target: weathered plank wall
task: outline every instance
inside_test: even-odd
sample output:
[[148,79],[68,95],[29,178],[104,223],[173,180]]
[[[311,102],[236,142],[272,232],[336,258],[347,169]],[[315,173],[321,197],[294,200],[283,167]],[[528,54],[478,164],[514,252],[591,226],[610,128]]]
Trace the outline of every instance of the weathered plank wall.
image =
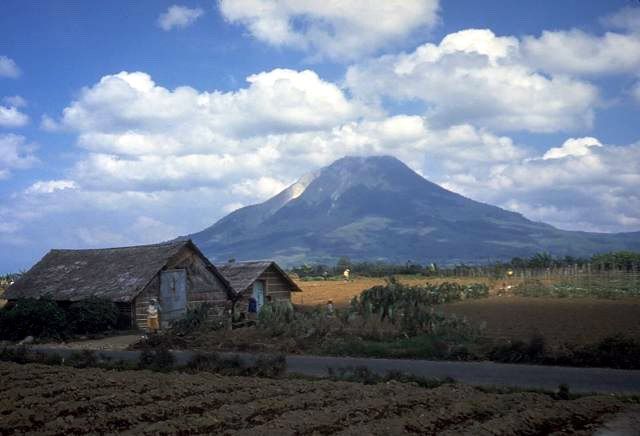
[[[213,305],[211,316],[221,316],[227,301],[227,295],[224,284],[207,268],[205,263],[196,253],[189,249],[184,249],[167,265],[167,269],[187,269],[187,307],[193,309],[199,304],[208,303]],[[147,308],[151,298],[159,299],[160,291],[160,282],[159,275],[156,275],[135,300],[135,322],[139,329],[147,330]],[[160,314],[160,320],[162,325],[162,314]]]
[[[291,301],[291,295],[292,287],[272,265],[262,273],[257,280],[261,280],[265,282],[265,303],[267,296],[272,296],[273,301],[286,300]],[[236,304],[236,308],[237,312],[248,312],[248,304],[252,294],[251,288],[248,288],[242,295]]]

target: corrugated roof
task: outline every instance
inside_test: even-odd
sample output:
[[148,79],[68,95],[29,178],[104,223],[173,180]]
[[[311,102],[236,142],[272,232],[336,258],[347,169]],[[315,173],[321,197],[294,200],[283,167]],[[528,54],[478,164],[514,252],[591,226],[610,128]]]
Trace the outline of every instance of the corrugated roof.
[[[107,298],[113,301],[124,302],[131,301],[167,263],[173,257],[183,248],[189,246],[202,255],[195,245],[189,239],[165,243],[150,245],[101,249],[66,250],[52,250],[46,255],[5,292],[4,299],[39,298],[49,294],[57,301],[75,301],[91,297]],[[220,275],[213,267],[212,269],[216,275]],[[224,284],[228,285],[225,279],[221,276]],[[208,265],[212,265],[205,259]]]
[[241,293],[247,290],[272,264],[275,268],[292,287],[292,291],[302,291],[297,285],[274,261],[266,261],[254,261],[232,262],[215,265],[218,270],[228,281],[236,293]]

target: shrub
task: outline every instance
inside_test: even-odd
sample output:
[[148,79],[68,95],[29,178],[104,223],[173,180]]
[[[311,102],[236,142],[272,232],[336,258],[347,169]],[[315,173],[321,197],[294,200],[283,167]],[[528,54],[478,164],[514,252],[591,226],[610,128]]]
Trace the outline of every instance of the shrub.
[[553,356],[551,364],[578,366],[605,367],[623,369],[640,369],[640,341],[633,338],[622,335],[615,335],[604,338],[596,343],[575,347],[569,347]]
[[488,354],[490,359],[497,362],[510,363],[543,363],[546,357],[546,345],[543,336],[536,335],[530,339],[529,343],[522,341],[516,341],[501,345],[495,346]]
[[18,300],[15,304],[10,307],[0,309],[0,339],[3,339],[15,341],[20,340],[28,336],[32,336],[40,338],[62,338],[66,336],[68,332],[65,313],[54,301],[45,298],[41,299],[37,299],[27,298]]
[[211,308],[210,304],[205,303],[197,306],[192,309],[188,309],[185,315],[171,323],[171,332],[180,336],[191,334],[205,323],[208,317],[209,311]]
[[270,330],[275,335],[283,334],[287,324],[291,323],[294,319],[294,311],[293,306],[290,301],[277,301],[271,303],[265,304],[261,309],[258,315],[258,324],[259,328]]
[[241,360],[238,355],[224,356],[217,353],[209,353],[207,354],[196,354],[188,364],[187,369],[194,371],[204,371],[218,373],[225,375],[250,376],[274,378],[282,375],[286,369],[286,358],[282,355],[260,355],[252,365],[243,365]]
[[394,381],[402,383],[411,383],[427,389],[432,389],[447,384],[455,383],[454,379],[448,378],[443,379],[431,378],[427,378],[401,372],[397,370],[388,371],[383,375],[377,374],[365,366],[357,366],[355,367],[341,367],[336,369],[331,367],[328,368],[329,377],[333,380],[338,381],[343,381],[367,384],[369,385]]
[[103,332],[116,328],[119,315],[119,311],[116,305],[111,300],[92,297],[87,299],[72,303],[67,310],[67,320],[69,324],[69,328],[73,333],[82,334],[90,334]]
[[15,362],[13,363],[23,364],[28,363],[29,359],[28,351],[25,346],[21,346],[17,347],[7,347],[3,348],[0,352],[0,361]]
[[242,365],[239,356],[235,355],[229,356],[223,356],[217,353],[199,354],[198,352],[190,361],[187,365],[187,369],[194,371],[203,371],[217,373],[221,373],[225,375],[239,375],[240,370]]

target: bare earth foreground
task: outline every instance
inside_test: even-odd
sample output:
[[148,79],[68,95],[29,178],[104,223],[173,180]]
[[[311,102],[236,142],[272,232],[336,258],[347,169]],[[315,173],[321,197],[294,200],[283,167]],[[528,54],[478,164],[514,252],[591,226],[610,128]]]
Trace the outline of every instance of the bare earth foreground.
[[142,371],[109,371],[101,369],[80,369],[32,364],[22,365],[0,362],[0,369],[0,434],[28,433],[55,434],[102,433],[117,432],[157,434],[188,433],[279,434],[397,434],[406,433],[437,434],[624,434],[605,431],[632,429],[640,423],[637,406],[629,405],[612,396],[594,396],[571,400],[556,400],[545,394],[531,393],[493,394],[463,385],[446,385],[431,389],[393,382],[375,385],[342,382],[226,377],[208,373],[190,374],[173,373],[165,374]]

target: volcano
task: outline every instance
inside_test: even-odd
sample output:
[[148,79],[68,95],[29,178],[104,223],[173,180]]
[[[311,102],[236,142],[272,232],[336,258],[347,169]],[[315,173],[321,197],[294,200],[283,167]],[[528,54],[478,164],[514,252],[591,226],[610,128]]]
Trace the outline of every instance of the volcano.
[[640,250],[640,232],[610,234],[560,230],[550,225],[529,220],[520,214],[470,199],[445,189],[425,179],[396,158],[388,156],[365,157],[345,157],[313,173],[307,174],[298,181],[267,201],[236,210],[202,231],[188,236],[214,261],[259,259],[264,258],[274,259],[285,265],[313,262],[331,263],[343,255],[355,260],[396,262],[479,263],[529,256],[542,251],[558,256],[589,256],[596,253],[617,250]]

